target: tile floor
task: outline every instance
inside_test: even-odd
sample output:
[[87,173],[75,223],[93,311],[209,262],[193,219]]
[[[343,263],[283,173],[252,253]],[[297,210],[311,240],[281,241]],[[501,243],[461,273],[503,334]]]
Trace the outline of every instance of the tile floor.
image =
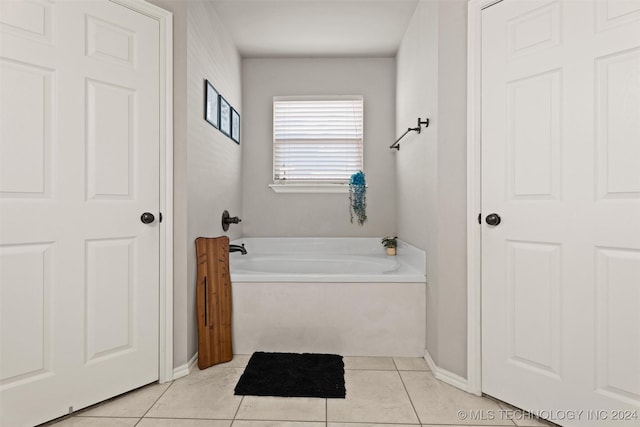
[[[422,358],[394,358],[344,357],[347,399],[290,398],[235,396],[233,390],[249,358],[245,355],[236,355],[233,361],[200,371],[196,367],[190,375],[166,384],[152,384],[82,411],[73,416],[46,425],[60,427],[322,427],[424,426],[548,426],[495,400],[470,395],[435,379]],[[472,412],[484,415],[483,419],[470,420]]]

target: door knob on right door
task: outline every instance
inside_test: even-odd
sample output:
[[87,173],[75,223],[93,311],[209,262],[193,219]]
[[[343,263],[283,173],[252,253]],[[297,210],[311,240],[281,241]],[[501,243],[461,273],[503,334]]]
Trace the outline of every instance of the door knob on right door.
[[155,217],[152,213],[146,212],[142,214],[140,218],[142,223],[146,224],[150,224],[154,222],[155,218]]

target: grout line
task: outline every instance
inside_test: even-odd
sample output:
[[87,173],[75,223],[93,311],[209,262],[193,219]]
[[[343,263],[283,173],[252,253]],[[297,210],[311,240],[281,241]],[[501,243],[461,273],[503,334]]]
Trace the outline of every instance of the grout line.
[[391,372],[398,371],[397,367],[392,368],[394,369],[379,369],[359,368],[345,368],[345,371],[349,370],[350,371],[367,371],[386,372]]
[[172,380],[169,385],[160,395],[149,407],[136,423],[133,427],[136,427],[140,422],[147,414],[153,407],[164,395],[173,385],[175,382],[175,380]]
[[[432,423],[422,423],[421,426],[435,426],[439,427],[444,426],[459,427],[463,426],[474,427],[477,425],[458,424],[460,423],[453,424],[446,422],[442,423],[442,422],[436,424]],[[482,427],[510,427],[509,425],[501,424],[482,424]]]
[[[540,422],[544,424],[546,423],[549,427],[560,427],[559,425],[547,420],[538,417],[526,410],[519,408],[499,399],[489,395],[483,394],[482,397],[494,401],[502,410],[506,411],[511,409],[515,410],[520,411],[524,414],[527,414],[532,417],[530,419]],[[509,419],[516,427],[519,425],[515,421],[515,419]]]
[[[361,424],[366,426],[379,425],[391,426],[395,425],[402,426],[415,426],[420,427],[421,425],[420,423],[394,422],[385,422],[381,424],[376,422],[373,423],[369,421],[332,421],[332,423],[345,424],[348,426],[353,425]],[[511,427],[509,426],[496,426],[484,425],[481,427]],[[462,427],[458,424],[454,424],[456,425],[451,425],[451,427]],[[438,424],[435,426],[445,426],[448,424]],[[467,427],[476,427],[471,425]],[[427,423],[423,425],[428,425]]]
[[[239,403],[237,408],[232,419],[233,420],[235,421],[237,418],[238,413],[241,406],[244,400],[245,396],[246,395],[242,395],[240,403]],[[233,425],[233,422],[232,423]]]
[[403,378],[399,371],[397,371],[398,376],[399,376],[404,389],[410,402],[415,415],[417,420],[418,420],[418,423],[421,423],[421,421],[414,404],[410,394],[409,393]]
[[328,399],[325,398],[325,427],[328,427]]
[[[249,418],[245,419],[241,418],[240,419],[232,420],[235,421],[262,422],[262,423],[267,422],[274,422],[297,423],[307,423],[305,424],[314,423],[321,423],[323,420],[296,419],[286,420],[277,420],[269,418],[267,419],[253,418]],[[368,423],[369,425],[372,423]],[[501,426],[504,427],[506,426]]]
[[[442,427],[446,426],[455,427],[460,427],[465,426],[472,427],[476,427],[476,425],[460,424],[440,423],[436,424],[430,423],[424,423],[420,425],[424,427],[433,426]],[[503,424],[482,424],[482,427],[511,427],[511,426]]]

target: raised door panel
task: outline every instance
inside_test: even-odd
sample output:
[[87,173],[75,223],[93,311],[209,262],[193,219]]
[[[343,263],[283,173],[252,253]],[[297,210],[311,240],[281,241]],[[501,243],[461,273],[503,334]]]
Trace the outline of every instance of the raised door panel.
[[508,58],[512,59],[555,46],[561,42],[561,5],[559,1],[552,1],[550,3],[526,13],[513,18],[507,23],[507,40]]
[[640,120],[640,49],[616,53],[596,60],[597,132],[596,138],[597,142],[598,168],[597,179],[600,198],[640,198],[640,192]]
[[596,8],[596,27],[598,31],[602,31],[640,21],[640,3],[636,0],[599,0],[595,2]]
[[561,375],[561,335],[561,245],[552,243],[509,241],[507,253],[507,288],[505,304],[507,311],[507,360],[521,368],[557,378]]
[[86,55],[117,64],[131,67],[135,67],[135,59],[137,47],[135,32],[131,30],[95,17],[88,14],[86,21]]
[[597,357],[596,372],[598,392],[618,400],[640,406],[640,250],[617,248],[596,248],[596,287],[597,295],[596,318],[596,345]]
[[106,356],[112,357],[117,353],[126,352],[134,347],[133,337],[135,316],[134,285],[135,267],[133,263],[135,241],[131,238],[123,239],[107,239],[87,241],[85,245],[86,263],[85,294],[85,338],[86,348],[85,359],[87,363],[93,363]]
[[5,59],[0,60],[0,197],[20,198],[25,197],[48,198],[51,194],[52,153],[54,117],[54,70],[20,63]]
[[53,3],[47,0],[43,0],[9,1],[5,0],[0,2],[0,31],[33,40],[48,43],[53,43],[52,30],[52,17]]
[[109,83],[87,80],[86,88],[87,98],[87,193],[88,199],[126,199],[133,198],[134,178],[132,171],[135,163],[136,129],[137,94],[135,90],[114,85]]
[[514,200],[531,199],[556,200],[560,199],[561,135],[561,70],[553,70],[540,75],[523,78],[507,84],[507,130],[507,188],[509,199]]
[[45,375],[50,375],[51,363],[51,294],[54,283],[52,269],[53,246],[50,242],[19,245],[8,245],[0,246],[0,361],[0,391],[20,383],[35,380]]

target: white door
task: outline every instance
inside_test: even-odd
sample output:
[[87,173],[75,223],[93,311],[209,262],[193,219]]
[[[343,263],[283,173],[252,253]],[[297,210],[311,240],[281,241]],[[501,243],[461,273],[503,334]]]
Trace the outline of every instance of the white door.
[[[505,0],[482,11],[482,392],[528,410],[535,411],[561,425],[640,426],[640,1]],[[493,227],[486,222],[491,212],[501,216],[501,223]],[[557,411],[583,411],[582,415]]]
[[[33,425],[76,410],[158,379],[159,247],[159,22],[109,1],[0,0],[0,368],[0,425],[13,427]],[[141,223],[141,213],[150,212],[157,218],[150,225]]]

